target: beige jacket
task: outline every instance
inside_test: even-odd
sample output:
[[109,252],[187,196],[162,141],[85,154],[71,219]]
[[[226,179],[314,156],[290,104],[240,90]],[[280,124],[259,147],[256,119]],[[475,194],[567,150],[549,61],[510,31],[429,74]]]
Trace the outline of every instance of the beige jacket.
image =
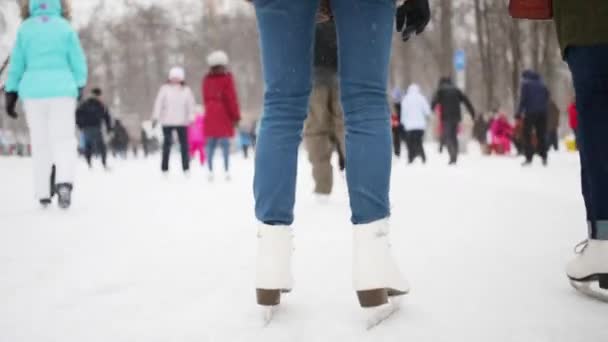
[[195,110],[196,104],[193,94],[190,88],[185,86],[170,84],[164,84],[161,88],[156,99],[153,112],[153,120],[156,120],[164,126],[186,126],[194,121],[196,109]]

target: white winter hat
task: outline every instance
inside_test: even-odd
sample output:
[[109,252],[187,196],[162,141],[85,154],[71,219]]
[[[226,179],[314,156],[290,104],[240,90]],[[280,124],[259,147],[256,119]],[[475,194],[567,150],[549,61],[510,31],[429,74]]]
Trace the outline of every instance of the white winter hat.
[[221,66],[226,66],[229,64],[229,60],[228,56],[224,51],[219,50],[212,52],[207,58],[207,63],[210,67]]
[[171,80],[175,80],[184,81],[185,79],[185,72],[183,68],[179,67],[173,67],[170,71],[169,75],[169,79]]

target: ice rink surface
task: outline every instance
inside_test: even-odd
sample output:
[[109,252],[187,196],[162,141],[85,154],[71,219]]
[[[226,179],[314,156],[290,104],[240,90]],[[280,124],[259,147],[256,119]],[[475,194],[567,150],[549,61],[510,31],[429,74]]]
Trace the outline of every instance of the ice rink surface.
[[311,196],[313,182],[303,153],[299,173],[294,273],[297,283],[270,327],[264,328],[255,300],[253,285],[256,226],[253,216],[252,163],[237,156],[233,163],[233,180],[227,184],[219,173],[214,183],[208,183],[204,172],[196,164],[190,179],[175,170],[167,180],[160,175],[158,158],[114,162],[110,173],[80,165],[73,209],[65,213],[55,208],[40,210],[32,198],[31,163],[28,159],[0,158],[0,342],[202,342],[213,341],[282,342],[286,341],[537,342],[608,341],[608,305],[583,297],[570,288],[563,270],[577,242],[585,238],[584,209],[580,198],[577,156],[565,153],[553,155],[548,169],[538,164],[523,170],[517,158],[483,158],[474,153],[464,157],[457,168],[447,166],[447,156],[430,155],[429,166],[407,166],[403,160],[394,162],[392,196],[393,249],[413,289],[404,301],[402,311],[381,326],[369,332],[351,287],[351,231],[345,181],[338,177],[334,196],[324,205]]

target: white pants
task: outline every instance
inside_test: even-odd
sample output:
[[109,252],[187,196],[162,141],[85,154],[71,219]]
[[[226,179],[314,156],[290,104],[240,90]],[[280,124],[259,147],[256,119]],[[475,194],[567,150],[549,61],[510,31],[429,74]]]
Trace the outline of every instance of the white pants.
[[73,185],[75,169],[77,161],[77,142],[75,128],[76,99],[67,98],[33,99],[23,101],[30,133],[34,171],[35,192],[37,199],[45,199],[50,197],[50,178],[52,165],[56,165],[56,184],[69,183]]

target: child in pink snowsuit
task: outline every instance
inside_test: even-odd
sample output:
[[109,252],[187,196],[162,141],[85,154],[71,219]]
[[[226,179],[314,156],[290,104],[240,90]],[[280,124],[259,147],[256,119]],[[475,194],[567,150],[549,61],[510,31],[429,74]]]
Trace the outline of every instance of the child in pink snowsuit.
[[189,152],[192,160],[198,151],[201,165],[204,165],[206,160],[205,149],[206,141],[204,133],[204,117],[202,114],[198,114],[194,122],[189,126],[188,130]]
[[490,129],[491,139],[491,151],[497,154],[500,155],[510,154],[511,150],[511,138],[513,134],[513,128],[509,122],[505,114],[500,113],[492,122]]

